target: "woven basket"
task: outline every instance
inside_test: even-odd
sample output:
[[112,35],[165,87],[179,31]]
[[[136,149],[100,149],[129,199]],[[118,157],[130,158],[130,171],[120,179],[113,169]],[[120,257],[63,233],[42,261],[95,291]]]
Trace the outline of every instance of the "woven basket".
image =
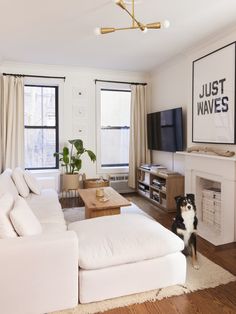
[[107,187],[111,184],[109,184],[109,180],[96,178],[91,178],[93,179],[88,179],[84,180],[84,187],[85,189],[90,188],[94,188]]

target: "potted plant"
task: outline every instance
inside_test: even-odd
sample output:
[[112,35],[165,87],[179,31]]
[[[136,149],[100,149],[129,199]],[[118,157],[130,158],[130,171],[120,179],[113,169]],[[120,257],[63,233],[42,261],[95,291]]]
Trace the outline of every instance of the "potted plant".
[[83,141],[80,139],[75,139],[73,140],[68,140],[68,143],[69,141],[71,147],[69,149],[67,146],[63,147],[63,148],[62,152],[58,152],[54,153],[54,157],[58,157],[62,167],[65,167],[65,172],[63,175],[63,188],[61,188],[65,191],[78,189],[79,187],[79,172],[82,167],[82,161],[81,156],[86,153],[90,158],[92,162],[96,162],[96,155],[90,150],[85,149],[83,145]]

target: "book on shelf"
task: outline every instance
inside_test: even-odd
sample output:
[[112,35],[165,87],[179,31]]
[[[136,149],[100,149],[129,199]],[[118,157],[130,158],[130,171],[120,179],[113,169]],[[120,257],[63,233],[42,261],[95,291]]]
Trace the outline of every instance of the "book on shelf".
[[158,174],[163,175],[169,176],[170,174],[170,176],[173,175],[180,175],[180,173],[173,171],[163,169],[163,170],[158,171]]
[[167,169],[159,164],[143,164],[139,167],[145,170],[155,171],[157,169]]
[[152,172],[159,173],[161,171],[167,170],[167,168],[163,166],[159,165],[160,166],[152,166],[150,170]]

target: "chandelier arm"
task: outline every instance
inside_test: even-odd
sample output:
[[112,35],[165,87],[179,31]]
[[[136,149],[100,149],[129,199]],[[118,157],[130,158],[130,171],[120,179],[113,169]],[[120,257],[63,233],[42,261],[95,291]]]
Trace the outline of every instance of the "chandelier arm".
[[133,4],[132,6],[133,14],[129,12],[129,10],[124,6],[122,6],[122,9],[126,11],[128,15],[132,18],[133,22],[133,27],[135,26],[134,22],[136,22],[137,25],[140,30],[143,31],[145,28],[142,23],[139,22],[136,18],[134,14],[134,0],[132,0]]
[[134,16],[125,8],[124,10],[128,13],[133,20],[134,21],[135,21],[139,29],[143,31],[144,29],[144,28],[143,24],[138,21],[135,17],[136,16]]
[[[132,15],[134,18],[135,14],[134,1],[135,0],[132,0]],[[135,27],[135,21],[133,17],[132,22],[132,26]]]
[[115,28],[113,27],[104,27],[97,29],[97,34],[106,34],[121,30],[140,29],[141,31],[145,31],[149,29],[159,29],[163,27],[166,28],[168,28],[170,23],[167,20],[163,22],[159,22],[144,24],[138,21],[135,16],[135,0],[132,0],[132,9],[131,13],[126,7],[125,2],[124,0],[115,0],[115,3],[121,8],[126,11],[126,12],[132,19],[132,26],[128,27]]
[[119,28],[115,28],[116,31],[125,30],[138,29],[140,28],[137,26],[132,26],[130,27],[125,27]]

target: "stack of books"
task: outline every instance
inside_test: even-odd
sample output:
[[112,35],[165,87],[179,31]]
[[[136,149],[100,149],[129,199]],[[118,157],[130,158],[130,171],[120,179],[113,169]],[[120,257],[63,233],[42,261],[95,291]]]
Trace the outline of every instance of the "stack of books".
[[162,167],[160,165],[156,164],[143,164],[139,167],[144,169],[147,170],[151,170],[153,166],[154,167]]

